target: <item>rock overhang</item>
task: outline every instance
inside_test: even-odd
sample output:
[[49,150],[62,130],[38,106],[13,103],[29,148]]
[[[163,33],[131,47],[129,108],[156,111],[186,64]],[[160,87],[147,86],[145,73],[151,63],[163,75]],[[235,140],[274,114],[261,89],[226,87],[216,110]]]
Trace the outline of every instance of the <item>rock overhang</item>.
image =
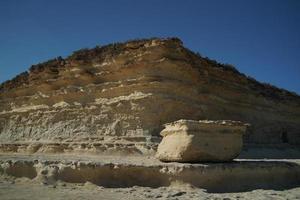
[[182,131],[186,131],[187,134],[191,133],[194,134],[202,134],[217,131],[224,134],[228,133],[229,129],[233,133],[241,134],[245,134],[246,129],[251,125],[248,123],[244,123],[240,121],[226,120],[193,120],[181,119],[176,121],[164,124],[165,129],[162,130],[161,135],[161,136],[165,136],[169,134],[172,134],[172,132]]

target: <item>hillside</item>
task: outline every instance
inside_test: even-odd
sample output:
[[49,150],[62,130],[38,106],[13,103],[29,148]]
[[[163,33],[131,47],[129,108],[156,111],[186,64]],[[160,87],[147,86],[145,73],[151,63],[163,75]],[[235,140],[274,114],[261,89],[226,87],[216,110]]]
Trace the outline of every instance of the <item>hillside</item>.
[[182,42],[177,38],[170,38],[164,39],[152,38],[143,40],[136,40],[76,51],[67,58],[58,58],[32,66],[29,70],[0,85],[0,138],[2,151],[25,152],[83,152],[112,154],[116,152],[146,154],[154,152],[160,139],[159,134],[163,124],[180,119],[208,119],[215,120],[222,119],[243,121],[251,124],[245,139],[246,143],[263,144],[276,144],[281,143],[300,144],[300,97],[296,94],[267,84],[261,83],[237,71],[232,65],[222,64],[194,53],[183,46]]

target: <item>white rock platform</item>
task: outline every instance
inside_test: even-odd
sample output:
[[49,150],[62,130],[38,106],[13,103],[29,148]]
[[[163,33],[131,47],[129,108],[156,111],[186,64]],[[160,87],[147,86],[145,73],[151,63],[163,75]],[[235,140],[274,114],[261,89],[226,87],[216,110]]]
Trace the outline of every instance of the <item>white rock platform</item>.
[[225,163],[207,163],[201,164],[179,163],[172,162],[168,163],[161,162],[153,157],[135,156],[136,157],[112,156],[85,156],[87,157],[48,155],[6,155],[2,154],[0,157],[0,176],[12,176],[18,178],[26,178],[46,184],[54,185],[58,182],[77,183],[83,183],[90,182],[99,186],[110,188],[122,188],[126,187],[139,186],[155,188],[176,185],[187,185],[198,188],[202,188],[210,192],[235,192],[250,191],[256,189],[288,189],[300,186],[300,160],[252,160],[240,159]]

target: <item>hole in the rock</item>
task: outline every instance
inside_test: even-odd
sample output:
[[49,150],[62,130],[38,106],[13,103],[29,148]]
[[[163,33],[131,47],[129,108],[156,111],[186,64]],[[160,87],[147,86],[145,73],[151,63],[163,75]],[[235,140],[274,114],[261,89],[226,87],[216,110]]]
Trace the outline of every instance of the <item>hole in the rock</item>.
[[26,177],[32,179],[36,177],[37,176],[37,172],[35,168],[32,163],[18,163],[9,167],[6,171],[6,173],[12,176],[19,177]]
[[281,135],[281,139],[283,143],[288,143],[289,141],[288,140],[288,136],[286,131],[283,131]]

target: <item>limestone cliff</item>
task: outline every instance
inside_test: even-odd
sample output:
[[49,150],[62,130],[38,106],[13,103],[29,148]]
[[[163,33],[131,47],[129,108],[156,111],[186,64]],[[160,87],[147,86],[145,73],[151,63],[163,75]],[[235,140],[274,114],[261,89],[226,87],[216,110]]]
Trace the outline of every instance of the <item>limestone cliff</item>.
[[253,143],[279,143],[286,142],[300,145],[300,97],[293,93],[265,84],[260,83],[242,74],[230,65],[224,65],[198,55],[185,48],[180,40],[176,38],[160,39],[153,39],[129,41],[124,43],[118,43],[92,49],[83,49],[76,52],[64,59],[60,57],[31,67],[28,72],[24,72],[13,79],[0,85],[0,139],[2,151],[29,152],[99,152],[108,153],[115,152],[150,153],[154,151],[160,138],[159,133],[162,129],[163,124],[181,119],[237,120],[252,124],[245,138],[246,142]]

